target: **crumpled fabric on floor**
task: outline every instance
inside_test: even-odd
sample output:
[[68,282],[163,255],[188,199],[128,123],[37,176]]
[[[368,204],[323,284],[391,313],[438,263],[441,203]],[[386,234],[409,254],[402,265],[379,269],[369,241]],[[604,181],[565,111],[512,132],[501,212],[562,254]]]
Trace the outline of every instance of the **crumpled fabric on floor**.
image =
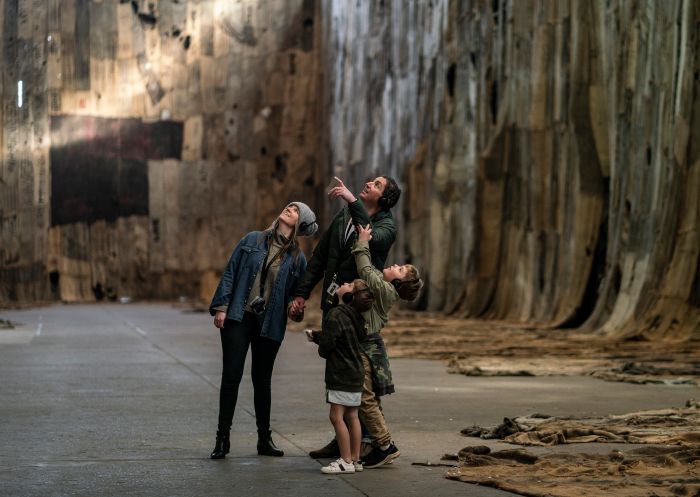
[[465,319],[422,312],[401,310],[393,313],[382,334],[392,357],[429,358],[449,361],[448,372],[481,377],[510,376],[590,375],[606,381],[625,382],[636,384],[677,384],[700,385],[700,348],[695,340],[677,340],[670,336],[660,340],[651,340],[628,336],[606,336],[572,329],[524,328],[523,324]]
[[462,435],[489,439],[499,439],[519,445],[531,445],[550,446],[563,444],[599,442],[604,443],[667,444],[667,445],[700,444],[700,410],[695,401],[688,401],[688,407],[645,411],[595,418],[558,418],[539,414],[526,417],[505,418],[503,423],[493,428],[484,428],[476,426],[466,428],[461,431]]
[[613,451],[606,455],[576,454],[550,454],[539,456],[530,453],[523,449],[492,452],[484,455],[483,450],[471,451],[466,448],[459,452],[460,465],[446,473],[446,478],[492,487],[530,497],[599,497],[603,495],[614,495],[618,497],[659,497],[700,496],[700,445],[689,447],[647,447],[626,452]]

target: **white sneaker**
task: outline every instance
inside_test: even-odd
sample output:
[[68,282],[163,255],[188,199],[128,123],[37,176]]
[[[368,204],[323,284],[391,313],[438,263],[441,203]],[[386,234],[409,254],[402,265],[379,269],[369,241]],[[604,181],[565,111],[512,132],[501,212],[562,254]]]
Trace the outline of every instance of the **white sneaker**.
[[342,474],[355,473],[355,467],[353,463],[349,463],[345,462],[341,457],[328,465],[321,468],[321,472],[325,474]]
[[361,461],[353,461],[355,472],[362,472],[364,468],[363,469],[363,465]]

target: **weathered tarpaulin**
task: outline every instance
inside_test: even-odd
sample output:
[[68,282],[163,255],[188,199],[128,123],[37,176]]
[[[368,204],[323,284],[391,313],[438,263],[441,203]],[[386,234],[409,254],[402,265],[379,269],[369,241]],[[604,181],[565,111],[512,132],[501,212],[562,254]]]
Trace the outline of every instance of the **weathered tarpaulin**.
[[700,152],[699,101],[700,39],[696,24],[700,5],[692,0],[662,2],[550,0],[448,0],[428,2],[328,2],[323,24],[329,79],[329,164],[338,165],[350,176],[361,177],[384,171],[401,176],[404,186],[402,235],[395,256],[408,258],[426,271],[429,282],[422,305],[432,310],[455,311],[458,315],[597,330],[616,336],[682,339],[700,333]]

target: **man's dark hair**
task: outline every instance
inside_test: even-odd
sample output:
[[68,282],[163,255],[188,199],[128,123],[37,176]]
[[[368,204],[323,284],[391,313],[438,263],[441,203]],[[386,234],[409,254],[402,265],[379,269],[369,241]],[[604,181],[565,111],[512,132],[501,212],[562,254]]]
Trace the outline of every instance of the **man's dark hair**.
[[398,201],[401,194],[401,190],[398,185],[396,181],[392,178],[387,176],[381,176],[386,180],[386,184],[382,196],[379,200],[379,204],[384,210],[388,210],[394,207]]

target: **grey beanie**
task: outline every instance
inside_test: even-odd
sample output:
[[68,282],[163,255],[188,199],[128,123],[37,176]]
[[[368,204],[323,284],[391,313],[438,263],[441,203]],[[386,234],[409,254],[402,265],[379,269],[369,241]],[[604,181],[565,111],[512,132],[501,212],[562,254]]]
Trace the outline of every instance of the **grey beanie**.
[[318,227],[315,214],[309,206],[302,202],[295,201],[290,203],[290,205],[295,205],[299,210],[298,229],[297,233],[301,236],[310,236],[316,233],[318,229]]

